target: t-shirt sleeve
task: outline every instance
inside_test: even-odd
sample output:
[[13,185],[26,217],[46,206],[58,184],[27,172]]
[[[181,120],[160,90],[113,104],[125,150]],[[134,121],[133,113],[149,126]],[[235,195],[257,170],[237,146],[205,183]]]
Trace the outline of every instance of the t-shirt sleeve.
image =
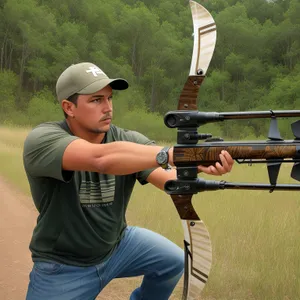
[[59,126],[49,125],[37,127],[31,131],[25,140],[23,154],[23,161],[26,172],[35,177],[49,177],[64,181],[69,181],[74,172],[70,171],[63,171],[62,166],[62,159],[65,149],[70,143],[79,138],[69,134]]
[[[131,141],[139,144],[148,145],[156,145],[155,141],[148,139],[147,137],[140,133],[135,131],[130,131],[130,139]],[[148,183],[146,179],[147,179],[151,172],[155,170],[157,168],[150,168],[152,169],[147,169],[136,173],[136,177],[139,182],[143,185]]]

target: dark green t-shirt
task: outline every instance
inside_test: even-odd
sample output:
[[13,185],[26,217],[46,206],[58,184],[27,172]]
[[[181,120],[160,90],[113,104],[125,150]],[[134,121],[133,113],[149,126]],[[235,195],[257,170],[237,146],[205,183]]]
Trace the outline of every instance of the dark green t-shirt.
[[[146,179],[153,170],[151,169],[128,175],[118,176],[82,171],[62,171],[62,158],[67,145],[78,138],[71,133],[66,122],[55,122],[43,123],[31,131],[25,140],[23,157],[25,170],[28,178],[34,202],[39,214],[30,245],[33,261],[53,260],[58,262],[80,266],[88,266],[100,263],[110,255],[122,237],[126,224],[125,213],[136,179],[142,184],[147,183]],[[150,145],[155,143],[138,132],[125,130],[112,125],[105,137],[105,143],[116,141],[127,141]]]

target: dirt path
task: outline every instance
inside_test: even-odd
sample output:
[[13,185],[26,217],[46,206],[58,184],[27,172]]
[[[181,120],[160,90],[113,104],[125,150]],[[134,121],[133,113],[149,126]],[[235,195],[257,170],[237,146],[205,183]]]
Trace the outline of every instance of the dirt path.
[[17,299],[25,299],[28,281],[29,272],[31,268],[32,264],[28,247],[33,227],[34,227],[37,214],[33,206],[30,206],[30,202],[28,198],[18,191],[0,176],[0,255],[1,259],[0,278],[0,299],[4,300]]
[[[32,267],[32,263],[28,247],[31,237],[32,231],[35,225],[37,214],[36,210],[30,198],[21,193],[13,186],[0,176],[0,263],[0,300],[20,300],[25,299],[30,271]],[[112,281],[102,292],[97,300],[122,300],[129,299],[130,294],[140,281],[140,278],[135,278],[131,279],[120,279]]]

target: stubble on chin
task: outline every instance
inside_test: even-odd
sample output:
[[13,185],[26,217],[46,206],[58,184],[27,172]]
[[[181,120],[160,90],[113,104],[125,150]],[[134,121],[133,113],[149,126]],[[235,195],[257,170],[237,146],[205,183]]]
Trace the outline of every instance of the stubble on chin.
[[92,133],[97,134],[107,133],[109,130],[110,126],[106,129],[95,128],[91,128],[88,130]]

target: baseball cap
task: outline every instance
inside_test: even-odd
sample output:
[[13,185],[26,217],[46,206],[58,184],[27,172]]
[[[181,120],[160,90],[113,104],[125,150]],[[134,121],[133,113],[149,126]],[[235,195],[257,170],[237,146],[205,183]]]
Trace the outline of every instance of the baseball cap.
[[109,84],[113,90],[123,90],[128,88],[128,82],[122,78],[110,79],[99,67],[92,63],[88,62],[81,62],[83,63],[74,64],[68,67],[59,77],[56,84],[56,91],[57,97],[59,102],[70,97],[72,95],[76,93],[81,94],[92,94],[103,88]]

